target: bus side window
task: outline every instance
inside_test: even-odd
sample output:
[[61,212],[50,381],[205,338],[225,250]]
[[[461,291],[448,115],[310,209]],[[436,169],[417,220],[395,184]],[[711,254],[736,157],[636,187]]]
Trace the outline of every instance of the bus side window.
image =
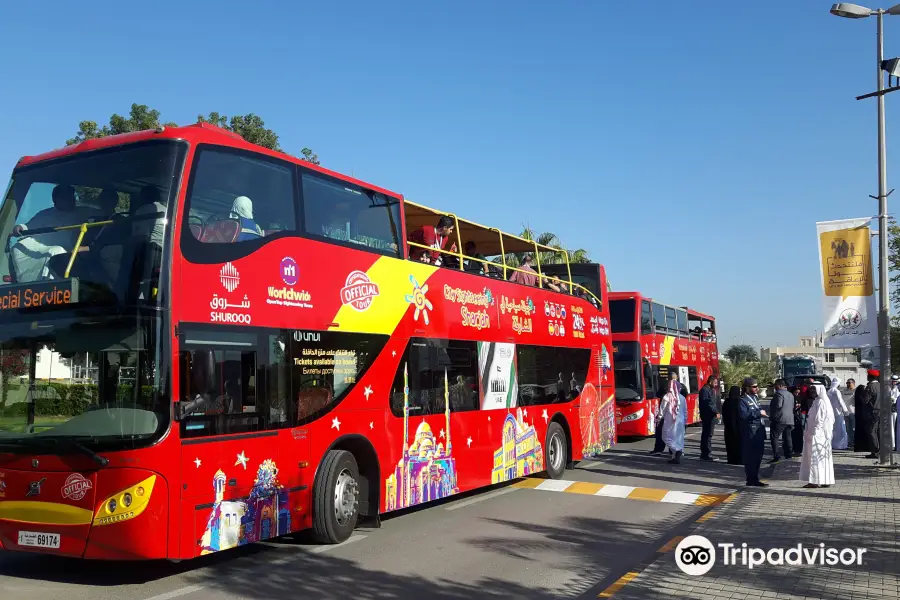
[[181,389],[182,411],[182,435],[186,437],[197,437],[254,431],[264,428],[265,422],[256,411],[256,350],[228,349],[199,347],[182,351],[181,361],[184,366]]
[[689,386],[690,393],[697,393],[700,387],[698,384],[698,375],[697,368],[691,365],[688,369],[689,382]]
[[577,398],[584,386],[590,361],[591,350],[582,348],[568,348],[522,345],[517,345],[518,395],[518,406],[524,406],[568,402]]
[[448,401],[451,412],[478,410],[478,368],[475,342],[427,338],[412,338],[397,367],[391,394],[391,409],[394,416],[403,418],[404,396],[404,373],[408,382],[408,403],[410,416],[418,416],[445,413]]
[[652,318],[651,307],[650,303],[646,301],[641,301],[641,334],[648,334],[653,333]]
[[653,399],[657,397],[658,381],[658,371],[650,363],[648,359],[644,358],[643,360],[644,368],[645,390],[647,399]]

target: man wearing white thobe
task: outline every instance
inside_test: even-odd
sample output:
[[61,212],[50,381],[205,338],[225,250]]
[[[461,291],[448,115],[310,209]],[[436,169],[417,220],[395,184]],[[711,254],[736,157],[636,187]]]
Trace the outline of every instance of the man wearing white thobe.
[[808,412],[800,470],[799,479],[808,483],[803,487],[809,488],[828,487],[835,483],[832,450],[832,439],[834,428],[835,414],[823,385],[817,383],[814,387],[816,395]]
[[840,379],[834,378],[828,391],[827,395],[833,410],[834,416],[834,421],[832,437],[832,449],[837,450],[847,450],[849,441],[846,424],[844,417],[850,413],[844,401],[842,395],[839,389]]
[[680,392],[680,386],[678,381],[673,379],[670,383],[669,392],[665,394],[660,405],[660,409],[664,416],[662,432],[662,439],[670,450],[674,452],[674,456],[669,462],[675,464],[680,464],[683,456],[687,410],[685,397]]

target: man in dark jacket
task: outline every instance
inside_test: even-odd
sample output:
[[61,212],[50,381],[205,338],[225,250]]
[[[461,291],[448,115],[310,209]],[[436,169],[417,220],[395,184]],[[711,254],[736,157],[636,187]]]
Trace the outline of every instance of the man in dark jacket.
[[784,457],[788,459],[793,458],[792,439],[792,431],[794,424],[794,396],[788,391],[785,379],[777,379],[775,383],[775,394],[770,404],[770,420],[771,442],[773,454],[772,463],[778,462],[780,458],[778,443],[781,439]]
[[699,393],[699,412],[702,423],[701,444],[701,459],[711,461],[717,460],[712,454],[711,440],[714,433],[716,419],[719,417],[717,402],[716,391],[718,387],[718,383],[717,379],[714,375],[710,375],[707,380],[706,384],[702,387]]
[[766,432],[761,419],[767,415],[760,407],[758,399],[759,386],[754,378],[745,378],[743,382],[743,395],[741,399],[739,416],[742,441],[742,446],[747,486],[765,487],[769,485],[759,480],[759,470],[764,451]]

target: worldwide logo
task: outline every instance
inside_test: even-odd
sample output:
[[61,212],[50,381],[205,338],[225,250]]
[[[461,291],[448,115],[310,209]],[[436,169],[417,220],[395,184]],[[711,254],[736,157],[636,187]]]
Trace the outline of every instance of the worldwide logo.
[[62,494],[65,499],[69,499],[77,501],[82,500],[90,489],[92,489],[92,483],[88,480],[78,473],[76,473],[69,476],[66,480],[62,489]]
[[358,311],[362,312],[368,309],[371,305],[375,297],[379,296],[380,293],[378,285],[371,280],[366,273],[357,270],[350,273],[347,278],[345,285],[340,292],[342,304],[351,306]]
[[284,257],[280,264],[280,271],[281,277],[285,284],[289,286],[292,286],[296,284],[299,278],[299,270],[296,261],[290,257]]

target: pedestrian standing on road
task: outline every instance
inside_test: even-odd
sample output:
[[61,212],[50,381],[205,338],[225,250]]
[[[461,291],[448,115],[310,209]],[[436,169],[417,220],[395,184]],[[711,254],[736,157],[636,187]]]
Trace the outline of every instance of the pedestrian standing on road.
[[762,423],[762,417],[767,416],[765,411],[761,410],[758,399],[759,387],[755,379],[748,377],[743,380],[743,394],[740,405],[740,418],[743,456],[746,476],[746,486],[765,487],[769,486],[759,480],[759,470],[764,452],[766,435],[765,428]]
[[844,417],[849,414],[848,409],[839,390],[840,378],[834,378],[827,393],[828,398],[833,410],[834,416],[834,428],[832,438],[832,450],[846,450],[848,447],[848,436]]
[[673,464],[680,464],[682,460],[684,445],[687,411],[686,400],[681,391],[681,386],[676,378],[670,381],[670,387],[661,404],[661,411],[664,415],[663,430],[662,434],[663,440],[670,450],[674,452],[674,456],[669,462]]
[[848,438],[848,448],[854,444],[855,430],[855,409],[854,396],[856,385],[854,378],[851,378],[846,381],[845,388],[841,391],[845,404],[849,410],[845,418]]
[[794,456],[802,453],[803,445],[803,439],[805,416],[802,411],[802,406],[801,391],[799,387],[794,386],[789,390],[793,397],[793,401],[794,425],[791,433]]
[[714,375],[710,375],[707,380],[706,384],[702,387],[699,393],[699,410],[702,423],[701,444],[701,460],[715,461],[716,459],[712,454],[712,439],[715,428],[715,423],[720,414],[716,402],[716,391],[718,387],[718,383],[717,379]]
[[[660,455],[666,450],[666,445],[663,439],[662,434],[664,419],[663,400],[668,391],[672,381],[678,381],[677,375],[674,371],[670,373],[670,378],[668,382],[661,382],[657,394],[657,398],[659,398],[659,406],[656,414],[655,423],[655,442],[653,451],[649,454],[653,456]],[[668,448],[671,455],[673,453],[672,449]]]
[[856,432],[854,448],[855,452],[869,451],[867,458],[877,458],[879,449],[879,417],[878,402],[880,371],[872,369],[867,372],[868,382],[865,387],[859,386],[854,397],[856,408]]
[[891,408],[892,416],[891,429],[892,441],[891,446],[895,451],[897,450],[898,436],[896,435],[897,421],[897,404],[900,399],[900,376],[893,374],[891,384]]
[[775,392],[769,408],[770,421],[771,444],[773,455],[772,463],[778,462],[781,458],[778,446],[780,440],[785,458],[790,460],[793,456],[792,432],[794,424],[794,397],[787,389],[787,385],[785,379],[777,379],[774,384]]
[[731,386],[728,396],[723,403],[722,410],[722,418],[724,430],[727,459],[728,464],[743,465],[740,426],[740,411],[741,395],[739,386]]
[[829,487],[835,483],[832,449],[832,438],[834,427],[835,416],[831,401],[828,397],[823,385],[817,384],[812,386],[815,396],[808,412],[807,426],[804,438],[804,447],[799,476],[799,480],[807,482],[805,488]]

